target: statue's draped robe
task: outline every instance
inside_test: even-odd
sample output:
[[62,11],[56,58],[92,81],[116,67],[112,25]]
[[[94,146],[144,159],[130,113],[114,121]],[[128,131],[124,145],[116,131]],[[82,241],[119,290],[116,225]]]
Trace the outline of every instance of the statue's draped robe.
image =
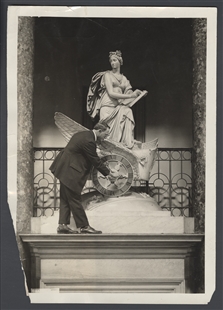
[[100,121],[105,121],[108,125],[110,127],[108,139],[110,139],[114,141],[123,143],[127,148],[132,148],[134,144],[134,127],[135,125],[132,110],[128,106],[122,105],[122,100],[118,100],[113,98],[108,95],[105,84],[105,73],[111,74],[110,75],[114,92],[125,94],[127,94],[132,88],[127,78],[123,75],[120,81],[113,75],[111,71],[107,71],[105,72],[100,72],[93,76],[89,89],[87,100],[87,111],[92,118],[95,118],[98,114],[100,117]]

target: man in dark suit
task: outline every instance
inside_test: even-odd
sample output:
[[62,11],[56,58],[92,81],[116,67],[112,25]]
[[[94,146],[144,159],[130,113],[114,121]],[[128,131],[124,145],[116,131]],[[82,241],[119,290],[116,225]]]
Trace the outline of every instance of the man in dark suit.
[[87,180],[92,165],[105,176],[110,174],[110,170],[105,166],[99,157],[96,152],[96,140],[103,140],[108,134],[108,128],[105,124],[99,123],[95,125],[93,130],[79,132],[73,135],[66,147],[59,153],[52,164],[49,168],[56,178],[60,179],[60,200],[59,223],[57,230],[58,233],[66,233],[70,234],[79,233],[67,226],[70,222],[70,212],[72,212],[77,228],[80,228],[80,232],[94,234],[101,233],[90,226],[85,212],[81,203],[81,192]]

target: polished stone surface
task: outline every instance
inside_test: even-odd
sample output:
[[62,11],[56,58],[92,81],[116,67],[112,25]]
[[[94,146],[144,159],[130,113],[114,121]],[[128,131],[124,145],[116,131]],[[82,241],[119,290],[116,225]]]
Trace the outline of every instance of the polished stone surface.
[[193,147],[194,151],[193,158],[193,192],[194,202],[193,206],[195,221],[195,231],[198,232],[203,233],[205,228],[205,165],[206,139],[206,43],[207,23],[206,19],[198,18],[193,20],[193,91]]
[[[18,126],[17,133],[18,133],[17,140],[17,211],[16,220],[17,242],[23,267],[26,274],[29,272],[30,266],[29,256],[25,247],[18,235],[20,233],[27,233],[31,231],[31,218],[33,214],[33,179],[34,175],[33,171],[34,167],[33,162],[33,127],[32,123],[33,119],[33,67],[34,43],[33,31],[34,19],[30,17],[18,17],[18,55],[17,64],[18,68],[17,75],[17,122]],[[27,276],[27,285],[29,286],[30,279]]]
[[33,96],[33,59],[34,49],[33,26],[33,19],[29,17],[19,17],[18,30],[18,72],[17,76],[18,86],[18,124],[17,159],[18,159],[17,166],[18,179],[17,182],[17,196],[18,200],[17,205],[17,232],[29,232],[31,228],[30,225],[30,220],[32,215],[33,197],[33,141],[33,129],[32,125],[33,109],[32,94]]
[[[192,185],[193,191],[193,215],[195,219],[195,232],[200,233],[205,233],[205,182],[206,138],[206,48],[207,38],[206,40],[207,32],[207,19],[197,18],[193,20],[193,38],[192,36],[193,44],[193,151],[193,163],[192,167],[193,171],[193,181]],[[202,245],[197,253],[197,269],[195,281],[196,281],[197,292],[202,293],[204,292],[204,249]]]

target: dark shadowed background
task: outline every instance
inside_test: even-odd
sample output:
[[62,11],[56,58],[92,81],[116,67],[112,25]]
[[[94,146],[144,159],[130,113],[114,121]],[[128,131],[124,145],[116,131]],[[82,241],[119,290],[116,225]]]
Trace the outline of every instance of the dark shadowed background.
[[148,141],[159,137],[159,147],[192,147],[192,42],[191,19],[154,18],[96,18],[92,19],[82,18],[63,18],[45,17],[35,19],[34,93],[34,146],[60,147],[65,145],[65,141],[54,124],[54,112],[59,111],[87,127],[92,129],[93,123],[86,112],[86,96],[92,76],[99,71],[110,70],[108,58],[109,51],[122,50],[124,63],[121,68],[122,72],[130,81],[133,88],[146,89],[148,93],[147,97],[136,104],[133,109],[136,124],[135,137],[140,140]]

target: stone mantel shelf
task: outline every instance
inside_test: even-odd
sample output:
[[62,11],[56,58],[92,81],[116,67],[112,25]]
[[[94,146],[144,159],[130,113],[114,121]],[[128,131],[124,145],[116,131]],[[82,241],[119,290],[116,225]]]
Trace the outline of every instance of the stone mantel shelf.
[[28,243],[33,242],[53,242],[55,241],[59,243],[64,241],[73,243],[78,242],[86,243],[87,242],[95,242],[99,243],[104,242],[116,242],[120,243],[128,241],[129,242],[168,242],[199,242],[203,239],[204,235],[202,234],[100,234],[96,235],[92,234],[74,234],[76,235],[68,234],[19,234],[23,241]]
[[40,234],[19,234],[23,242],[28,244],[32,255],[44,258],[52,257],[57,258],[67,257],[71,258],[84,257],[92,258],[96,257],[101,258],[111,255],[116,258],[133,258],[137,257],[146,258],[184,258],[192,254],[197,244],[198,244],[203,240],[204,236],[200,234],[133,234],[129,235],[121,234],[84,235],[66,235],[50,234],[46,235]]

